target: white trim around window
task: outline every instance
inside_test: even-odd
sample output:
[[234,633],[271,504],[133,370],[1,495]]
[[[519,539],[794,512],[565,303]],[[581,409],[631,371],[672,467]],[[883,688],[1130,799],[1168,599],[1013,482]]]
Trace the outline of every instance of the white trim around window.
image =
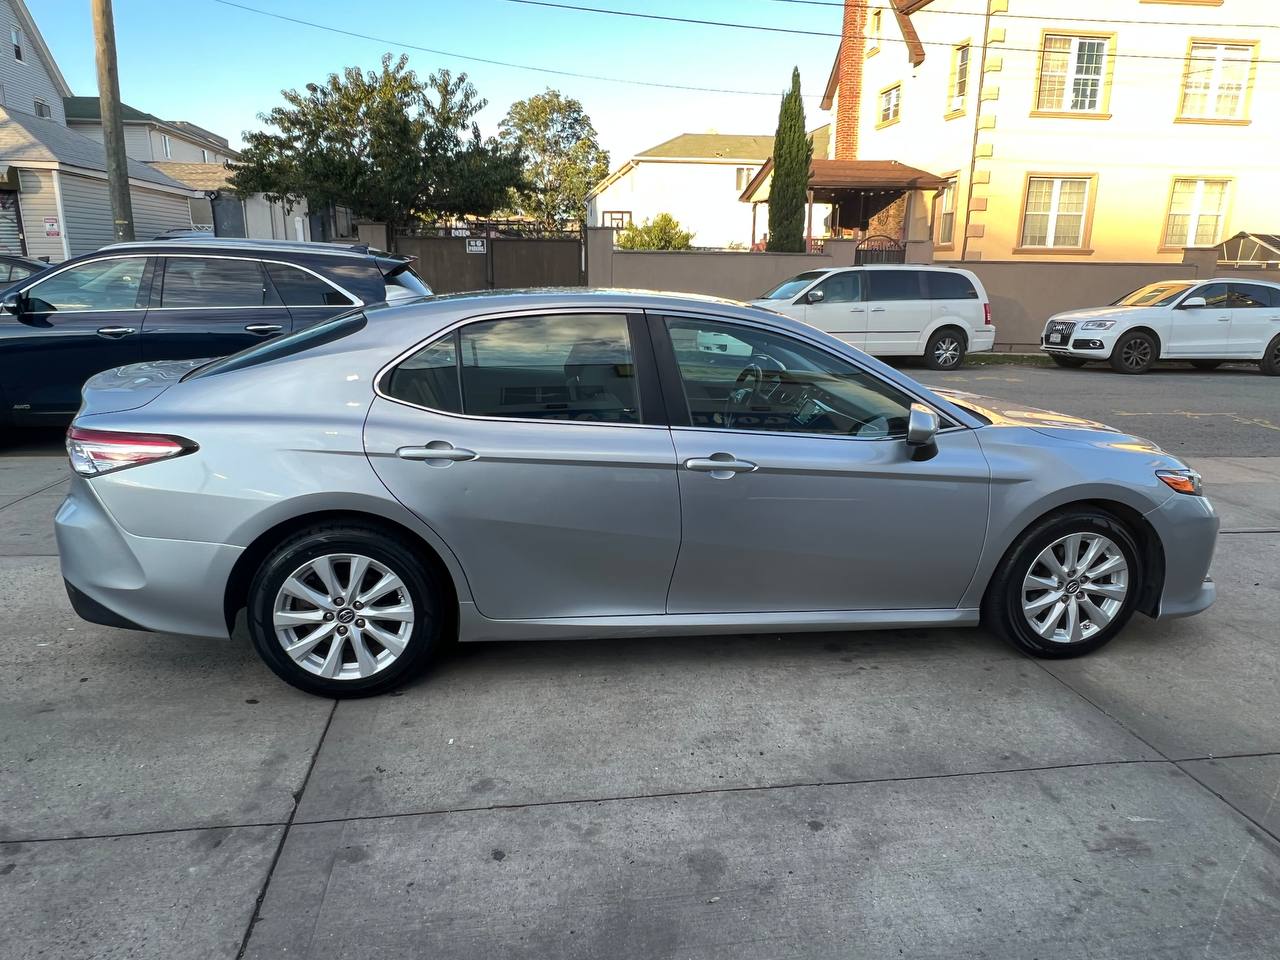
[[1195,179],[1189,178],[1176,178],[1173,184],[1164,228],[1162,247],[1167,250],[1198,246],[1213,246],[1222,239],[1230,181],[1224,178]]

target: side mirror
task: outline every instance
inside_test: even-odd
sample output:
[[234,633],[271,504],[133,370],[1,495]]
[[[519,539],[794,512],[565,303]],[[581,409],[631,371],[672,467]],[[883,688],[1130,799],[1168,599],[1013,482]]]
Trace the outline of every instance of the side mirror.
[[4,297],[0,302],[0,308],[6,312],[16,316],[21,313],[21,296],[16,292],[11,292]]
[[1193,296],[1185,299],[1180,305],[1181,308],[1186,309],[1203,308],[1207,307],[1207,302],[1205,297],[1201,296]]
[[913,460],[920,461],[931,459],[937,452],[936,436],[939,428],[939,421],[936,412],[921,403],[913,403],[910,410],[906,440],[906,444],[911,451]]
[[811,290],[806,296],[807,303],[812,304],[821,303],[825,298],[825,293],[821,290]]

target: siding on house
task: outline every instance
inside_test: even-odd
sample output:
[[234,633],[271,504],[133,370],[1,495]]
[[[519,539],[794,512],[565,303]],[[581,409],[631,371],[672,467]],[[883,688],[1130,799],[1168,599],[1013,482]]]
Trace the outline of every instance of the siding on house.
[[[129,158],[145,162],[155,159],[151,152],[151,142],[147,127],[127,123],[124,127],[124,135],[126,154]],[[96,123],[69,123],[72,130],[99,143],[105,142],[102,126]]]
[[152,239],[167,230],[178,228],[190,229],[192,225],[189,202],[186,197],[167,194],[135,187],[131,191],[136,239],[140,241]]
[[[48,68],[32,39],[17,17],[9,0],[0,0],[0,81],[3,85],[3,102],[7,108],[31,114],[35,114],[35,101],[38,97],[49,106],[52,119],[59,123],[65,123],[65,115],[61,92],[55,84]],[[10,32],[14,27],[24,32],[23,61],[17,62],[10,41]]]
[[55,172],[43,170],[18,169],[20,186],[19,201],[27,255],[36,258],[47,258],[52,261],[61,261],[65,256],[62,238],[45,237],[44,217],[57,217],[65,234],[66,226],[61,220],[58,208],[54,184]]
[[[226,153],[190,142],[173,133],[168,134],[171,144],[171,155],[167,158],[164,153],[163,140],[164,132],[151,126],[148,131],[152,156],[148,158],[158,161],[169,160],[175,162],[221,162],[227,159]],[[206,150],[208,157],[206,161],[202,156],[201,149]]]
[[107,183],[103,181],[64,173],[60,177],[60,181],[70,255],[75,256],[92,252],[114,241],[113,217]]

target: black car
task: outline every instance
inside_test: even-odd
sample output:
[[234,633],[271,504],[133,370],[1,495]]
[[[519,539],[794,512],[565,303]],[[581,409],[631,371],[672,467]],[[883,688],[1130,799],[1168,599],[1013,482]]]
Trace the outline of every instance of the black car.
[[0,254],[0,289],[49,269],[51,265],[47,262],[23,256],[11,254]]
[[69,420],[78,409],[82,384],[96,372],[135,362],[222,356],[274,336],[302,328],[366,304],[430,295],[430,291],[412,269],[411,260],[358,245],[223,239],[174,240],[117,244],[64,262],[26,283],[12,284],[4,291],[0,315],[0,424],[31,425]]

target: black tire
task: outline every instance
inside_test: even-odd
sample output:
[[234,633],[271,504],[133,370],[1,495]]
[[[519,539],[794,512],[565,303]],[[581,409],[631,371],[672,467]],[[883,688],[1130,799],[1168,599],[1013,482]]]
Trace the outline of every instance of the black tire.
[[1154,364],[1158,358],[1158,345],[1151,335],[1143,331],[1133,331],[1119,338],[1109,359],[1112,368],[1118,372],[1128,374],[1141,374],[1147,372]]
[[967,342],[964,333],[956,327],[944,327],[934,332],[928,340],[923,358],[929,369],[938,370],[953,370],[962,366],[967,352]]
[[[251,583],[247,600],[249,630],[256,650],[273,672],[290,684],[309,693],[335,698],[368,696],[386,692],[420,672],[440,644],[443,625],[449,620],[443,604],[445,595],[431,567],[423,562],[403,540],[375,528],[343,524],[315,526],[292,535],[267,556]],[[342,679],[323,677],[304,668],[286,653],[273,625],[274,604],[283,585],[303,564],[331,554],[358,554],[386,567],[404,585],[393,594],[395,603],[411,602],[414,616],[402,653],[369,675]],[[345,621],[346,616],[359,617],[353,598],[329,598],[345,600],[344,606],[331,618],[335,629],[349,630],[337,658],[354,666],[357,658],[353,644],[356,625],[364,626],[364,619]],[[370,635],[363,648],[377,658],[393,653]],[[332,650],[332,640],[322,641],[316,651]],[[395,625],[387,621],[374,625],[394,630]],[[338,622],[351,622],[351,628],[338,627]],[[341,564],[336,575],[343,578]]]
[[[1143,578],[1140,553],[1131,531],[1114,517],[1100,510],[1089,508],[1074,508],[1046,516],[1031,526],[1011,546],[992,577],[982,607],[983,624],[1019,649],[1037,658],[1062,659],[1088,654],[1102,647],[1121,631],[1134,612]],[[1044,639],[1033,630],[1023,611],[1023,584],[1042,551],[1060,539],[1075,533],[1098,534],[1106,537],[1119,548],[1128,566],[1128,591],[1118,610],[1106,626],[1075,642],[1058,642]],[[1088,595],[1087,587],[1077,591]]]
[[1079,357],[1065,356],[1054,354],[1050,354],[1051,359],[1057,366],[1070,369],[1076,369],[1084,367],[1088,362],[1087,360]]
[[1216,369],[1221,366],[1224,361],[1220,360],[1200,359],[1189,361],[1194,369],[1205,371],[1211,371]]
[[1260,369],[1263,374],[1269,376],[1280,376],[1280,335],[1277,335],[1268,345],[1260,363]]

